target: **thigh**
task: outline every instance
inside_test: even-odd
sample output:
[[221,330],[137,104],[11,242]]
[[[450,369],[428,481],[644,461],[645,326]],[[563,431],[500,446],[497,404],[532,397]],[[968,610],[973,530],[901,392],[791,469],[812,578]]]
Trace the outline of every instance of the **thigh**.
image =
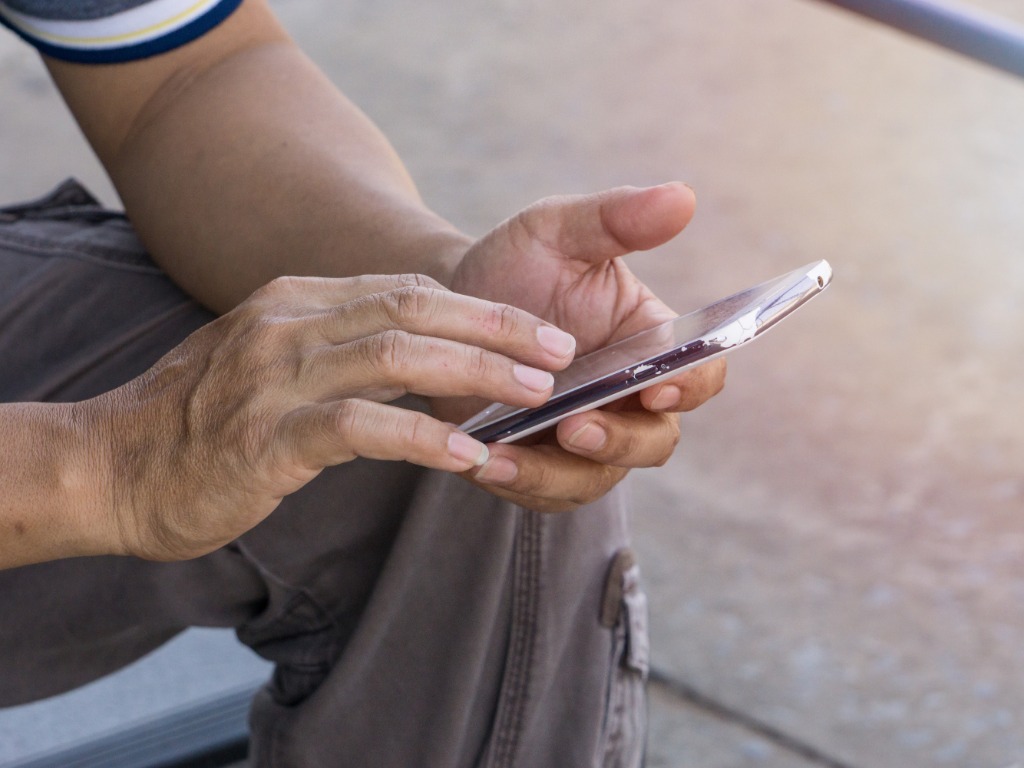
[[[278,687],[290,702],[302,698],[334,661],[363,615],[423,472],[407,464],[355,462],[328,470],[299,493],[286,498],[271,519],[243,539],[208,556],[183,563],[156,563],[121,557],[80,558],[0,571],[0,612],[11,619],[0,624],[0,705],[17,703],[63,691],[126,665],[189,625],[235,626],[254,649],[279,665]],[[140,374],[192,332],[211,320],[213,316],[183,293],[151,261],[124,216],[103,209],[79,185],[68,182],[41,200],[0,210],[0,401],[77,401],[108,391]]]
[[0,209],[0,380],[0,401],[47,401],[84,399],[116,387],[142,372],[179,341],[213,317],[178,289],[149,259],[124,216],[103,209],[78,185],[68,181],[51,194],[32,203]]
[[[245,554],[278,577],[281,608],[263,613],[241,627],[240,637],[278,665],[273,681],[258,696],[254,707],[252,764],[261,768],[418,765],[553,768],[570,765],[638,768],[643,752],[647,648],[645,607],[634,564],[628,558],[625,508],[619,491],[576,513],[548,516],[514,507],[447,473],[421,472],[402,478],[391,465],[355,461],[295,497],[239,543]],[[380,546],[352,546],[355,530],[387,541]]]
[[[80,186],[68,182],[43,199],[0,211],[0,401],[67,401],[84,399],[116,387],[139,373],[212,316],[181,292],[149,260],[124,217],[102,209]],[[235,626],[265,603],[265,587],[256,570],[234,549],[228,548],[210,557],[176,565],[109,557],[72,559],[0,572],[0,681],[0,707],[57,693],[89,681],[135,660],[190,624]]]

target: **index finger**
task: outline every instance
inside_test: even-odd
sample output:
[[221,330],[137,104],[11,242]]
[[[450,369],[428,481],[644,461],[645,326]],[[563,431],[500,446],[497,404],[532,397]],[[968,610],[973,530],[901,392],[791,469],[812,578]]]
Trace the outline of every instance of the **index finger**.
[[508,304],[502,304],[431,287],[407,286],[399,289],[366,295],[321,312],[314,323],[320,336],[331,344],[341,344],[392,329],[398,329],[416,334],[453,340],[509,355],[522,362],[559,369],[568,365],[574,355],[576,342],[572,336],[529,313]]

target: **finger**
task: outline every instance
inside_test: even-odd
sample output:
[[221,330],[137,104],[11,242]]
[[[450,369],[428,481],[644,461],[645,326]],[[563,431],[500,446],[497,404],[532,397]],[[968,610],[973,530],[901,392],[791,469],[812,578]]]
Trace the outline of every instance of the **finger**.
[[390,400],[408,392],[429,396],[474,396],[515,405],[539,406],[550,396],[554,380],[551,373],[518,362],[498,353],[447,339],[410,334],[404,331],[390,330],[340,345],[311,351],[304,362],[299,385],[305,397],[320,400],[360,397],[376,400]]
[[557,445],[543,444],[528,447],[496,444],[489,446],[490,457],[480,468],[469,472],[466,476],[491,492],[527,507],[541,511],[563,511],[593,502],[605,494],[627,474],[628,469],[604,464],[567,452]]
[[718,358],[673,377],[663,384],[650,387],[640,392],[640,400],[643,406],[652,412],[680,412],[693,410],[722,391],[725,385],[727,366],[725,358]]
[[357,457],[384,460],[407,461],[423,466],[454,472],[461,472],[484,463],[489,453],[486,446],[454,428],[422,413],[361,399],[348,399],[328,404],[304,407],[293,412],[281,423],[279,440],[287,456],[308,472],[318,472],[325,467],[347,462]]
[[578,509],[582,504],[571,500],[550,498],[542,496],[530,496],[494,485],[490,485],[478,482],[467,474],[463,474],[466,479],[489,493],[526,509],[544,513],[559,513],[572,511]]
[[556,433],[558,441],[566,450],[594,461],[621,467],[636,468],[662,466],[671,456],[680,438],[679,418],[675,414],[650,412],[645,410],[619,411],[594,410],[566,419],[557,426]]
[[343,278],[334,278],[299,276],[285,276],[274,279],[256,291],[252,298],[261,303],[282,303],[292,305],[305,311],[317,311],[338,306],[365,296],[406,288],[422,288],[445,292],[444,286],[428,276],[417,274],[400,274],[396,275],[365,275]]
[[595,263],[640,250],[648,250],[664,243],[678,235],[691,219],[695,208],[695,198],[691,189],[682,183],[675,182],[660,186],[642,189],[623,187],[587,196],[548,198],[526,209],[514,220],[531,236],[566,257]]
[[400,329],[413,334],[445,338],[503,353],[521,361],[557,370],[566,367],[574,356],[576,343],[573,337],[527,312],[507,304],[496,303],[435,288],[419,286],[407,286],[365,296],[322,312],[315,322],[324,340],[338,344],[392,329]]

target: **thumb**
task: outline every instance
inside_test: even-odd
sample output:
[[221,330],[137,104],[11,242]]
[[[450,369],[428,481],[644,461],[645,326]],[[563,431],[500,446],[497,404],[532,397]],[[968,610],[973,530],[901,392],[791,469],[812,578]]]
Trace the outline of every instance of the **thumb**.
[[647,250],[666,243],[680,233],[692,218],[696,201],[692,190],[683,183],[674,182],[649,188],[621,187],[590,195],[548,198],[522,211],[519,222],[528,233],[566,258],[596,263],[637,251]]

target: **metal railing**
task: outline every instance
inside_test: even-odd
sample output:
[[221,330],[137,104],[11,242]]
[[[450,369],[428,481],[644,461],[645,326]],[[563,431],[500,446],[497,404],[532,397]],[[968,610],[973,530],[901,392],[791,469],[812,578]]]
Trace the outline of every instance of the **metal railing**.
[[247,721],[248,712],[255,688],[246,686],[145,721],[94,738],[82,743],[7,765],[6,768],[220,768],[244,760],[247,756],[249,735]]
[[912,35],[1017,76],[1024,78],[1024,26],[966,4],[949,0],[820,0],[862,15]]

